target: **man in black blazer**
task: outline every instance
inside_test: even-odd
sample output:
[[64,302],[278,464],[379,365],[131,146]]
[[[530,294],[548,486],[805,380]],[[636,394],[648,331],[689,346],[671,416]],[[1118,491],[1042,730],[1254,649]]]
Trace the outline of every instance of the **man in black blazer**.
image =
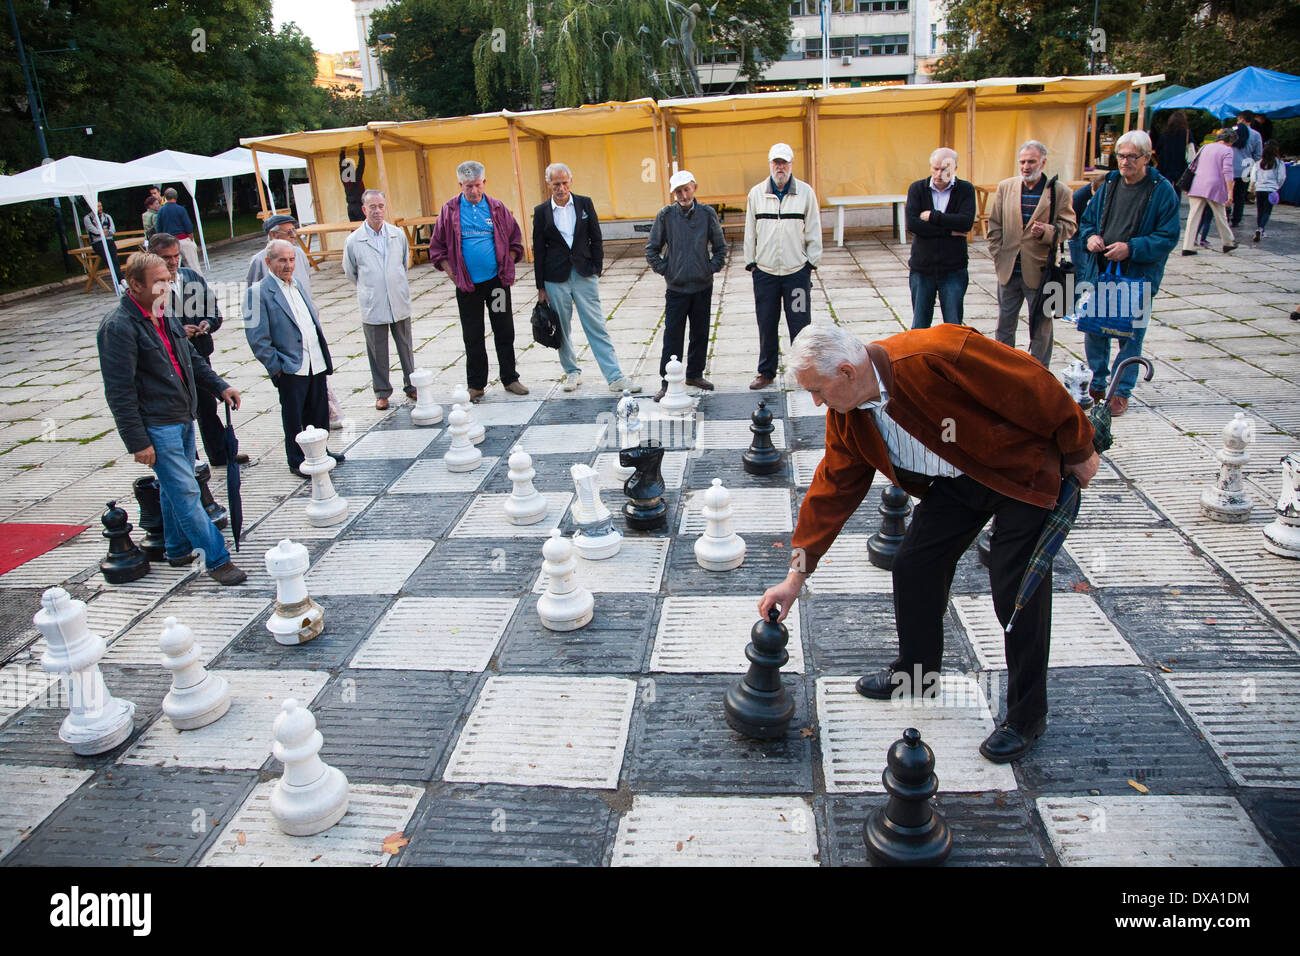
[[[255,356],[265,367],[279,393],[289,470],[296,475],[305,455],[295,439],[308,425],[328,430],[329,418],[325,379],[334,369],[316,308],[294,276],[295,244],[276,238],[267,245],[266,258],[269,274],[249,288],[244,306],[246,337]],[[328,452],[338,463],[344,460],[344,455]]]
[[572,173],[564,163],[551,163],[545,171],[551,199],[536,206],[533,212],[533,247],[536,258],[535,277],[539,300],[550,305],[558,315],[563,338],[559,356],[564,373],[561,383],[564,391],[574,391],[581,383],[581,373],[571,340],[571,315],[575,306],[592,353],[611,391],[641,391],[641,387],[623,375],[608,331],[599,298],[598,278],[603,268],[603,247],[598,217],[590,198],[571,193]]
[[976,211],[975,191],[971,183],[956,178],[957,152],[944,146],[935,150],[930,156],[930,176],[913,183],[908,190],[905,212],[907,228],[913,235],[909,267],[909,280],[913,310],[913,329],[931,327],[937,294],[945,323],[962,324],[964,296],[968,285],[967,235],[973,227]]

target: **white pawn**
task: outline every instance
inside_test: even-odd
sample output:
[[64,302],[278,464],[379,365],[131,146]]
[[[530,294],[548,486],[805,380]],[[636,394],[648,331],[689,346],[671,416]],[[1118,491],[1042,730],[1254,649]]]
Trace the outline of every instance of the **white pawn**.
[[167,617],[160,635],[160,648],[162,652],[162,665],[173,673],[172,686],[162,702],[162,710],[176,729],[181,731],[196,729],[215,722],[227,712],[231,704],[228,681],[223,676],[208,673],[201,662],[202,648],[196,641],[192,630],[174,617]]
[[461,404],[454,404],[448,419],[451,444],[444,456],[444,464],[449,472],[469,472],[479,467],[483,457],[481,451],[472,444],[468,436],[469,430],[467,414]]
[[611,514],[600,499],[598,473],[585,463],[571,466],[571,475],[575,484],[576,498],[571,513],[577,527],[573,536],[573,543],[580,555],[587,560],[601,560],[615,556],[621,548],[622,535],[613,525]]
[[78,755],[87,756],[109,751],[125,741],[132,733],[135,704],[112,696],[105,683],[98,663],[105,652],[106,644],[103,637],[88,630],[85,602],[73,598],[62,588],[56,587],[43,592],[41,610],[34,616],[34,622],[46,639],[48,647],[40,662],[46,671],[61,675],[70,700],[70,711],[61,724],[58,737]]
[[434,400],[432,392],[432,386],[434,378],[433,372],[425,369],[417,369],[410,374],[411,381],[417,392],[416,404],[411,413],[412,424],[416,426],[430,426],[443,421],[443,410]]
[[460,405],[465,414],[468,427],[468,438],[471,444],[476,445],[481,444],[485,437],[485,428],[475,420],[472,409],[472,404],[467,387],[463,385],[457,385],[453,392],[452,400],[454,404]]
[[694,409],[694,401],[685,388],[685,367],[674,354],[665,367],[666,393],[659,403],[660,407],[666,414],[677,417],[688,415]]
[[1220,463],[1219,475],[1215,486],[1204,491],[1201,497],[1200,508],[1203,515],[1213,520],[1228,523],[1239,523],[1248,521],[1252,507],[1251,499],[1242,486],[1242,469],[1249,460],[1248,446],[1254,438],[1254,424],[1240,411],[1225,426],[1222,433],[1224,444],[1216,456]]
[[269,575],[276,581],[277,591],[275,608],[265,625],[278,644],[290,646],[306,643],[323,632],[323,608],[309,597],[304,578],[310,562],[307,547],[283,538],[277,545],[266,552],[265,561]]
[[287,699],[273,725],[273,754],[284,766],[284,772],[271,791],[270,802],[272,813],[282,831],[290,836],[305,836],[322,832],[337,823],[348,810],[348,781],[341,771],[323,762],[318,755],[324,742],[311,712],[293,699]]
[[538,599],[537,608],[542,625],[552,631],[569,631],[579,629],[591,621],[594,609],[594,596],[576,580],[576,564],[571,543],[557,529],[553,529],[543,548],[544,561],[542,570],[549,576],[546,590]]
[[336,461],[327,452],[328,431],[314,426],[308,426],[295,437],[304,454],[305,458],[298,471],[311,476],[311,497],[304,510],[311,524],[317,527],[327,527],[343,522],[348,512],[348,502],[335,491],[328,473],[336,466]]
[[540,521],[547,515],[548,505],[545,497],[534,488],[533,481],[536,474],[531,456],[523,450],[521,446],[515,445],[508,460],[508,477],[513,483],[513,491],[504,504],[504,511],[509,521],[516,525],[531,525]]
[[746,551],[746,545],[743,539],[732,530],[732,511],[729,493],[719,478],[713,478],[711,487],[704,493],[703,515],[706,520],[706,532],[693,544],[697,562],[703,569],[720,572],[732,570],[743,563]]

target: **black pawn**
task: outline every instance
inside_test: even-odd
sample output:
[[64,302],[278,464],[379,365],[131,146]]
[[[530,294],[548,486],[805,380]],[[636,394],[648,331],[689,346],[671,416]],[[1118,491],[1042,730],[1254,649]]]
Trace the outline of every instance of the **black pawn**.
[[772,413],[767,409],[765,401],[760,400],[756,410],[752,413],[750,430],[754,437],[749,448],[743,455],[743,467],[746,472],[755,475],[765,475],[777,472],[781,467],[781,452],[773,446],[772,435],[774,429]]
[[864,839],[869,853],[876,862],[891,865],[921,866],[942,864],[952,850],[951,830],[943,816],[933,809],[929,802],[938,790],[937,778],[933,771],[935,762],[932,750],[922,742],[919,730],[910,727],[890,749],[882,780],[889,797],[885,806],[872,812],[864,826]]
[[993,518],[986,528],[980,532],[977,538],[977,554],[980,564],[987,569],[991,567],[991,540],[994,529],[996,518]]
[[129,533],[132,529],[126,511],[117,507],[116,501],[108,501],[100,522],[105,526],[102,535],[109,541],[108,554],[100,563],[100,571],[110,584],[121,584],[136,580],[148,574],[150,569],[149,560],[141,549],[134,544]]
[[648,439],[639,445],[619,450],[619,463],[623,468],[632,467],[636,471],[624,482],[624,491],[630,500],[623,505],[623,511],[628,527],[635,530],[649,531],[667,527],[667,506],[663,499],[665,488],[661,471],[664,447],[658,440]]
[[869,560],[872,565],[885,570],[892,570],[896,556],[906,533],[907,527],[907,518],[911,514],[912,508],[907,492],[892,483],[882,494],[881,503],[878,510],[882,516],[881,528],[868,540],[868,550]]
[[786,627],[777,621],[778,611],[774,608],[769,611],[769,620],[756,622],[751,631],[751,641],[746,648],[746,656],[751,663],[744,678],[734,683],[726,693],[724,700],[725,719],[732,729],[745,736],[760,739],[779,739],[785,737],[794,713],[794,702],[781,681],[779,668],[790,659],[786,647],[789,637]]
[[144,533],[139,547],[151,561],[162,561],[165,556],[165,543],[159,485],[155,476],[138,477],[133,484],[133,493],[139,505],[139,528]]
[[229,522],[227,510],[215,501],[208,484],[211,477],[211,470],[207,462],[198,462],[195,467],[195,477],[199,486],[202,505],[209,518],[217,528],[224,529]]

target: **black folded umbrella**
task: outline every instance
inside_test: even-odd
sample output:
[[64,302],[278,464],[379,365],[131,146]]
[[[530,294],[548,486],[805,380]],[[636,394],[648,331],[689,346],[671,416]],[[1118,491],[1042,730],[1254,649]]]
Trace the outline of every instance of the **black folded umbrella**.
[[231,409],[229,405],[225,405],[226,424],[223,436],[227,460],[226,482],[230,525],[236,551],[239,551],[240,539],[242,528],[242,501],[240,495],[240,486],[241,480],[240,467],[236,460],[239,446],[238,440],[231,419]]

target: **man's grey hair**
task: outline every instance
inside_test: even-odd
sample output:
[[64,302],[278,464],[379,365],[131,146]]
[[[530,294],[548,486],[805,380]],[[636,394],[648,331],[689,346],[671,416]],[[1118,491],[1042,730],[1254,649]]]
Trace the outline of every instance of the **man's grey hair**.
[[473,160],[463,162],[458,166],[456,171],[458,183],[463,183],[479,179],[485,177],[485,166],[481,163]]
[[929,159],[930,164],[933,165],[937,162],[941,162],[946,159],[951,159],[955,168],[958,161],[958,154],[955,150],[948,147],[939,147],[932,152]]
[[380,190],[376,189],[367,189],[362,193],[361,200],[363,204],[374,196],[384,197],[384,193]]
[[292,255],[294,248],[294,243],[288,240],[279,238],[273,238],[266,245],[264,254],[264,258],[269,262],[275,254],[281,251],[281,247],[287,248]]
[[149,240],[147,246],[148,251],[155,254],[173,248],[179,248],[179,240],[172,234],[159,232],[154,234]]
[[1048,154],[1048,149],[1045,144],[1039,141],[1031,139],[1022,144],[1015,155],[1019,156],[1019,154],[1027,149],[1033,149],[1039,152],[1041,156],[1045,158]]
[[1120,137],[1115,146],[1116,152],[1124,145],[1132,145],[1144,156],[1149,158],[1152,152],[1152,144],[1150,138],[1144,130],[1132,130]]
[[568,175],[572,181],[573,176],[572,172],[566,164],[556,162],[548,165],[545,171],[545,181],[549,184],[554,173],[563,173]]
[[796,337],[788,354],[787,362],[793,372],[812,370],[825,379],[833,376],[840,365],[846,362],[855,365],[861,364],[867,357],[866,347],[855,335],[841,327],[828,324],[813,324],[804,328]]

